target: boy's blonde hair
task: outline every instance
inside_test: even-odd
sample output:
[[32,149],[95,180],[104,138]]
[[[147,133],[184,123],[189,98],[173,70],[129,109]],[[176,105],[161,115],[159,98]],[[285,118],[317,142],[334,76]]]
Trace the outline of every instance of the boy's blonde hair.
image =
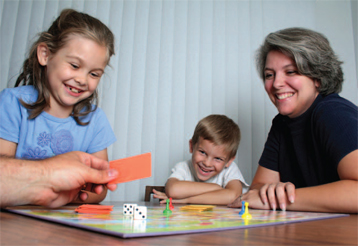
[[209,115],[198,122],[193,134],[192,139],[192,143],[194,147],[199,141],[200,136],[204,139],[214,143],[216,145],[224,145],[228,156],[228,160],[236,156],[241,137],[239,126],[231,119],[224,115]]

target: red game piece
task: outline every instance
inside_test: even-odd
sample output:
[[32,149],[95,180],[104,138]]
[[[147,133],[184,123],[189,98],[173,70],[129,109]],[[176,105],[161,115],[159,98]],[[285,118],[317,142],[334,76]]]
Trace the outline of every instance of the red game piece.
[[172,203],[172,198],[169,198],[170,202],[169,203],[169,209],[173,211],[174,207]]

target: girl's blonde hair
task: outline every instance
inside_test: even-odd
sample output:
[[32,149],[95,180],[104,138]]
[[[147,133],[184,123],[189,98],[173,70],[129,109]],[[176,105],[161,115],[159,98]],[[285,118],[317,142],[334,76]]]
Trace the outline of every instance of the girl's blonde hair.
[[[36,118],[45,108],[49,106],[50,100],[50,92],[46,72],[46,66],[43,66],[39,63],[37,55],[37,48],[40,43],[45,43],[48,47],[51,54],[54,54],[60,50],[66,43],[70,35],[77,35],[92,40],[101,45],[105,46],[107,49],[107,64],[108,64],[111,56],[114,55],[114,36],[108,27],[99,20],[87,14],[78,12],[71,9],[64,9],[56,20],[52,24],[48,30],[39,34],[39,38],[32,46],[29,53],[29,57],[23,63],[22,71],[16,81],[15,87],[22,85],[33,85],[38,92],[38,97],[36,101],[32,103],[21,102],[30,112],[29,119]],[[81,125],[86,125],[90,122],[82,122],[80,118],[96,110],[98,98],[97,89],[91,96],[77,103],[74,107],[71,116],[73,116],[77,123]],[[92,110],[92,104],[96,105]]]

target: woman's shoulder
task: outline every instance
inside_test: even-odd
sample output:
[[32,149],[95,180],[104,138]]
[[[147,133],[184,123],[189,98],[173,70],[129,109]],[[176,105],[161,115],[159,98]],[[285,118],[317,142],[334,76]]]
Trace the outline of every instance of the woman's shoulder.
[[352,113],[355,114],[357,113],[358,109],[357,105],[335,93],[326,96],[321,99],[317,104],[317,105],[314,110],[314,115],[321,116],[328,115],[335,116],[333,115],[339,116]]

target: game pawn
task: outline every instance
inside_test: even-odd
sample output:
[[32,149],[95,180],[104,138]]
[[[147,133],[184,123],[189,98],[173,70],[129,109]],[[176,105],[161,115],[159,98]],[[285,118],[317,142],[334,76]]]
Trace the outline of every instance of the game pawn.
[[170,200],[168,198],[166,201],[166,208],[163,212],[164,215],[169,216],[173,213],[172,212],[169,207]]
[[243,219],[246,220],[252,219],[252,216],[249,212],[248,205],[250,204],[247,202],[245,202],[245,210],[243,215],[242,216]]
[[242,201],[242,205],[241,210],[239,213],[239,215],[243,216],[242,215],[244,214],[245,210],[245,201]]
[[172,212],[174,209],[174,207],[172,203],[172,198],[169,198],[170,202],[169,203],[169,208]]

